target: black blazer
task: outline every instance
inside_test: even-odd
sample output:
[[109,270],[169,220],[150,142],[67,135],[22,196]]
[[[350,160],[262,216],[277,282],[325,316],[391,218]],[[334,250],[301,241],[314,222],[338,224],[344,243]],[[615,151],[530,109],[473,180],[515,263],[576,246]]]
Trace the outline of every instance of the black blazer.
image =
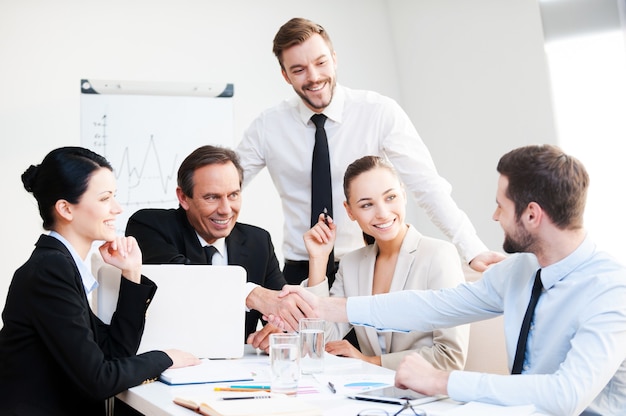
[[143,275],[141,285],[122,279],[117,310],[109,326],[102,322],[91,310],[77,266],[66,247],[57,238],[41,235],[28,261],[14,273],[2,316],[4,325],[0,332],[0,414],[25,415],[63,415],[72,414],[105,415],[105,399],[158,375],[173,363],[164,352],[154,351],[135,356],[144,327],[146,310],[157,286]]
[[[206,264],[207,260],[195,230],[189,222],[185,210],[180,207],[176,209],[143,209],[136,212],[129,218],[126,229],[126,235],[136,237],[142,252],[144,264],[180,263],[185,264]],[[286,283],[275,254],[270,235],[266,230],[251,225],[236,223],[230,235],[225,238],[229,264],[242,266],[247,271],[247,280],[269,289],[280,290]],[[260,312],[252,310],[246,314],[244,342],[249,334],[255,331],[259,320],[262,316]]]

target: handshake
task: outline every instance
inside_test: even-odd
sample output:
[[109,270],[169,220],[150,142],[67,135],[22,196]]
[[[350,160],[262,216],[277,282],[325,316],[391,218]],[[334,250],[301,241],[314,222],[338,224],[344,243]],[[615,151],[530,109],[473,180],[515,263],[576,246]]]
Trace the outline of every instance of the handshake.
[[247,342],[257,348],[268,350],[270,333],[286,331],[298,331],[300,318],[320,318],[334,322],[347,322],[347,316],[345,308],[346,298],[338,298],[320,297],[297,285],[285,285],[281,291],[274,291],[262,288],[257,289],[264,289],[260,293],[263,298],[256,303],[261,307],[255,308],[263,314],[263,319],[270,323],[262,329],[250,335]]

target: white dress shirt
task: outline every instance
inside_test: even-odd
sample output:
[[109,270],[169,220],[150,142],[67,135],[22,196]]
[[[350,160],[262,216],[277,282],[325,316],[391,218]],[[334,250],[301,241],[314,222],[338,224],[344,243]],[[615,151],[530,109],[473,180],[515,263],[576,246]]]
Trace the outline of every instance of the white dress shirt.
[[[448,392],[451,398],[461,401],[481,401],[504,405],[534,404],[539,411],[555,415],[626,415],[626,268],[605,253],[599,251],[588,237],[575,251],[563,260],[542,269],[541,275],[544,291],[538,301],[528,338],[526,358],[521,375],[494,375],[475,372],[452,371],[448,383]],[[529,299],[538,263],[534,254],[515,254],[487,270],[480,281],[438,291],[408,291],[372,297],[348,298],[347,311],[350,322],[382,328],[426,330],[491,318],[503,314],[508,361],[511,368],[521,325]]]
[[[361,230],[356,223],[350,221],[344,209],[343,176],[348,165],[362,156],[371,155],[386,156],[393,164],[405,185],[432,220],[453,242],[467,261],[488,249],[477,236],[474,228],[465,213],[461,211],[451,197],[451,186],[437,172],[430,154],[407,115],[395,101],[374,92],[353,90],[337,85],[332,102],[323,112],[328,118],[325,125],[329,147],[333,193],[333,217],[339,231],[335,245],[336,258],[363,245]],[[309,260],[302,236],[310,228],[311,206],[311,168],[315,126],[309,119],[314,113],[306,107],[298,95],[277,105],[263,112],[251,123],[237,149],[244,171],[244,187],[248,184],[262,168],[267,168],[281,198],[285,223],[283,249],[285,260]]]

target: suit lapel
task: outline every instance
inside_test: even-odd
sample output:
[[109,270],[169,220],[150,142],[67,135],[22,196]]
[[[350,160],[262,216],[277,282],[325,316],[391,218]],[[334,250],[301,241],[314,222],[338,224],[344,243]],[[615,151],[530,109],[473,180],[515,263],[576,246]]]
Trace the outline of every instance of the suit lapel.
[[390,292],[393,292],[405,290],[408,278],[415,259],[415,253],[416,251],[422,236],[416,229],[411,226],[409,226],[398,255],[398,258],[390,288]]
[[186,212],[183,208],[179,207],[176,212],[177,217],[179,222],[182,226],[182,239],[185,247],[184,248],[185,257],[193,264],[207,264],[206,256],[198,238],[198,236],[195,230],[188,220]]
[[[390,288],[389,292],[393,292],[405,290],[409,274],[412,266],[415,260],[415,251],[416,251],[422,236],[415,228],[409,226],[401,247]],[[374,267],[378,249],[375,243],[371,250],[368,250],[360,264],[358,281],[367,286],[359,287],[359,293],[372,293]],[[373,328],[365,327],[368,340],[377,355],[383,354],[379,344],[377,331]],[[394,338],[394,332],[386,332],[384,335],[387,354],[392,350],[392,345]]]
[[228,265],[244,265],[248,264],[248,259],[250,250],[247,250],[245,246],[247,238],[241,231],[236,224],[229,236],[225,239],[228,253]]
[[[359,286],[356,294],[372,294],[374,269],[378,248],[376,244],[372,244],[367,250],[364,250],[363,258],[359,261],[358,274],[355,278],[356,281]],[[378,335],[376,329],[371,327],[360,327],[364,332],[372,350],[375,355],[381,355],[382,353],[378,339]]]

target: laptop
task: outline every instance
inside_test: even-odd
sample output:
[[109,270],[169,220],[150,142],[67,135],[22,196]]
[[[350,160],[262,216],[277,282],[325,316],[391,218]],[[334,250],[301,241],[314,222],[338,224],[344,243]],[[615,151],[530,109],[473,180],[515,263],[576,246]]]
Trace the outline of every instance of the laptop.
[[[245,305],[244,290],[246,279],[246,270],[239,266],[195,265],[165,264],[161,265],[142,265],[142,273],[157,284],[158,288],[150,305],[147,310],[145,328],[139,348],[138,353],[154,350],[162,350],[174,348],[189,352],[200,358],[220,359],[241,358],[244,352]],[[116,308],[121,275],[120,270],[106,263],[94,268],[99,285],[92,299],[94,311],[104,322],[109,323]]]

